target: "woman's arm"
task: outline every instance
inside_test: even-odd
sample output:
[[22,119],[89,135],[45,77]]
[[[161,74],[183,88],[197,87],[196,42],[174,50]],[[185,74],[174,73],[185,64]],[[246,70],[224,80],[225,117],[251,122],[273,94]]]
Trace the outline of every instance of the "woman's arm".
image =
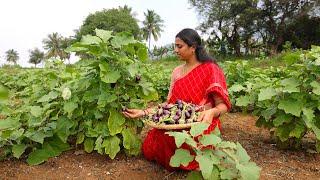
[[[122,112],[125,117],[130,118],[140,118],[144,116],[146,116],[152,112],[152,111],[155,107],[156,106],[151,106],[144,109],[126,109],[126,110]],[[167,103],[165,102],[161,104],[159,105],[162,106]]]
[[214,106],[207,109],[205,106],[205,108],[200,114],[197,121],[201,121],[209,123],[211,123],[213,118],[216,118],[224,114],[228,111],[228,109],[226,105],[222,99],[218,96],[213,96],[213,100]]

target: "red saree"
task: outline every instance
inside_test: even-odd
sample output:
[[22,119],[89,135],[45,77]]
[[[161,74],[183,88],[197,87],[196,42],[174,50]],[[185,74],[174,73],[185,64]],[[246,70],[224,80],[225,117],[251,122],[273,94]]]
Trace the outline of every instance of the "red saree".
[[[231,105],[229,100],[225,78],[223,72],[216,64],[207,62],[208,63],[203,63],[197,66],[185,75],[181,76],[181,71],[182,65],[175,68],[172,74],[172,79],[167,101],[169,103],[175,103],[179,99],[189,103],[190,102],[194,104],[201,105],[209,103],[213,103],[212,95],[218,96],[223,99],[224,102],[230,110]],[[171,156],[173,156],[177,148],[175,144],[174,138],[165,134],[166,130],[153,129],[149,131],[147,136],[144,141],[142,148],[144,155],[147,160],[154,160],[163,166],[168,170],[173,170],[177,169],[170,166],[169,164]],[[215,118],[205,133],[210,133],[217,125],[220,130],[221,127],[219,118]],[[195,160],[185,167],[181,165],[179,169],[190,170],[196,170],[199,166]],[[184,143],[181,148],[192,150],[188,145]],[[195,154],[191,151],[192,154]]]

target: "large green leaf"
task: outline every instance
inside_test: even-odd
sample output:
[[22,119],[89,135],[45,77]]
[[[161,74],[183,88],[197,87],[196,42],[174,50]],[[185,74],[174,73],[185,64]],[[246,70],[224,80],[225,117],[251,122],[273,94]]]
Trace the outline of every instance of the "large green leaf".
[[153,88],[153,84],[148,82],[142,81],[140,81],[139,84],[141,86],[142,90],[142,94],[140,96],[145,100],[149,101],[153,100],[157,100],[158,99],[158,95],[157,91]]
[[57,98],[59,94],[59,93],[55,91],[51,91],[50,93],[41,97],[37,102],[48,102],[52,100]]
[[139,70],[138,72],[139,68],[138,70],[138,64],[136,63],[132,64],[131,64],[126,67],[128,68],[126,68],[129,73],[131,77],[134,77],[138,74]]
[[8,118],[4,120],[0,120],[0,130],[4,130],[14,128],[16,128],[20,126],[20,123],[18,119],[10,118]]
[[23,144],[16,144],[12,146],[13,157],[14,156],[16,158],[20,158],[20,157],[24,152],[27,147],[27,145],[26,145],[22,143]]
[[288,140],[290,132],[291,132],[294,127],[294,123],[290,123],[292,124],[284,124],[278,127],[277,128],[275,132],[276,136],[278,136],[281,141],[283,142]]
[[65,143],[66,143],[68,138],[71,134],[70,129],[75,126],[75,122],[67,118],[59,118],[57,121],[57,128],[56,126],[55,132],[60,139]]
[[193,159],[194,161],[194,156],[190,154],[191,153],[187,150],[183,149],[176,149],[175,154],[171,157],[170,162],[170,166],[175,167],[179,167],[180,165],[187,166]]
[[275,89],[270,87],[269,87],[265,89],[261,89],[259,94],[258,95],[258,101],[269,100],[274,96],[278,94],[277,93]]
[[246,89],[245,87],[244,87],[240,84],[235,84],[233,85],[229,88],[228,89],[229,92],[239,92]]
[[27,160],[28,164],[32,165],[36,165],[40,164],[48,159],[48,158],[60,155],[62,152],[67,150],[70,148],[68,144],[67,143],[63,143],[59,138],[54,137],[44,143],[42,149],[37,149],[31,153],[29,155]]
[[41,126],[41,125],[45,120],[45,118],[36,117],[30,116],[30,117],[27,122],[28,122],[28,126],[31,127],[37,127]]
[[319,142],[320,138],[320,129],[313,123],[311,127],[316,136],[316,137]]
[[36,149],[36,150],[29,154],[27,161],[28,164],[31,165],[37,165],[42,163],[48,160],[49,156],[50,157],[47,151],[42,149]]
[[30,139],[30,140],[43,144],[44,140],[44,138],[50,136],[48,133],[48,135],[43,132],[44,131],[36,130],[38,131],[32,130],[28,130],[30,131],[26,131],[26,133],[24,135]]
[[106,44],[110,38],[114,36],[112,36],[112,31],[108,31],[100,29],[95,29],[96,35],[102,39]]
[[299,139],[303,136],[306,131],[306,128],[303,123],[299,121],[300,122],[296,122],[295,125],[294,129],[292,129],[289,135],[290,137],[294,137]]
[[127,149],[138,149],[139,151],[141,143],[141,142],[137,135],[137,134],[134,133],[133,130],[126,128],[128,129],[125,129],[121,132],[123,137],[123,146]]
[[285,100],[280,100],[279,103],[278,108],[283,110],[287,113],[289,113],[298,117],[300,117],[301,112],[303,107],[303,103],[299,101],[291,99],[283,99]]
[[83,100],[89,102],[93,102],[97,99],[98,99],[99,94],[99,90],[97,89],[91,89],[90,91],[86,91],[83,96]]
[[94,149],[94,142],[95,142],[93,138],[86,138],[84,142],[84,148],[87,153],[91,153]]
[[208,135],[203,135],[200,140],[201,144],[205,146],[212,145],[214,146],[218,144],[222,141],[221,138],[214,134],[210,134]]
[[117,47],[115,48],[120,48],[121,46],[131,44],[129,43],[134,43],[136,42],[133,37],[133,36],[128,33],[124,32],[120,32],[122,33],[118,33],[116,36],[115,35],[111,41],[112,46]]
[[107,71],[101,71],[100,76],[101,80],[106,83],[116,83],[119,78],[120,80],[121,75],[120,72],[116,71],[111,71],[105,72]]
[[291,122],[292,118],[293,119],[292,115],[283,113],[283,114],[278,115],[273,121],[274,126],[277,126],[275,127],[282,125],[282,124]]
[[189,173],[188,174],[186,179],[189,180],[203,180],[203,178],[201,172],[196,171],[192,171]]
[[63,109],[66,114],[67,112],[69,117],[70,117],[75,109],[78,108],[78,104],[72,101],[67,101],[69,102],[65,102],[63,108]]
[[8,89],[4,87],[4,86],[0,84],[0,102],[8,99],[9,93]]
[[125,119],[123,115],[117,111],[113,109],[110,109],[109,112],[110,113],[108,121],[108,127],[110,131],[110,135],[113,136],[121,132],[124,127]]
[[96,150],[99,154],[103,154],[104,150],[103,152],[104,148],[104,147],[102,146],[103,140],[101,136],[100,136],[96,139],[95,144],[94,150]]
[[303,108],[303,118],[308,128],[312,127],[311,126],[311,124],[314,118],[315,118],[314,111],[313,109],[309,108]]
[[223,170],[220,172],[220,175],[221,179],[226,179],[230,180],[235,179],[239,179],[238,175],[237,170],[231,168],[227,168]]
[[99,108],[103,108],[104,107],[109,103],[111,103],[117,100],[117,96],[114,94],[109,93],[105,92],[101,92],[101,93],[98,98],[98,102],[97,103]]
[[97,45],[101,43],[103,41],[98,37],[90,35],[84,35],[86,36],[82,36],[82,38],[80,42],[82,43],[80,44],[87,45],[91,45],[95,44]]
[[80,144],[83,143],[85,136],[83,132],[79,132],[77,135],[77,137],[76,144]]
[[166,134],[170,135],[168,136],[173,136],[175,140],[175,143],[178,148],[180,148],[183,143],[185,143],[186,140],[189,136],[186,131],[181,132],[177,132],[171,131],[173,132],[166,132]]
[[42,114],[43,113],[43,109],[39,106],[30,106],[30,112],[33,116],[38,117],[40,117]]
[[247,153],[245,149],[243,148],[241,144],[237,142],[237,148],[236,155],[239,159],[240,164],[241,163],[245,163],[249,162],[250,158],[250,157]]
[[111,159],[114,159],[116,155],[120,150],[120,139],[116,136],[110,136],[112,137],[107,137],[104,141],[102,145],[104,148],[105,146],[105,153],[108,154]]
[[76,42],[78,43],[75,43],[65,49],[66,52],[83,52],[88,51],[88,48],[87,47],[83,47],[83,46],[80,42]]
[[43,145],[43,149],[46,150],[50,157],[58,156],[59,155],[64,151],[69,150],[70,148],[69,144],[62,141],[61,140],[61,139],[56,136],[54,136],[49,138],[48,138],[46,142]]
[[140,61],[144,61],[148,59],[148,54],[146,46],[140,43],[138,43],[138,49],[136,53]]
[[236,149],[237,147],[235,143],[233,142],[225,141],[223,141],[217,145],[217,147],[225,149],[225,148],[228,149]]
[[213,169],[213,163],[210,157],[210,156],[201,155],[197,155],[195,159],[199,164],[200,170],[204,178],[207,179],[210,177]]
[[282,79],[281,83],[284,87],[283,92],[293,93],[294,92],[300,92],[299,88],[297,87],[301,84],[298,82],[299,81],[293,78],[288,78],[283,80]]
[[208,129],[209,125],[210,124],[204,123],[197,123],[199,124],[192,125],[191,129],[190,130],[190,134],[194,137],[199,136],[197,135],[203,134],[204,131]]
[[254,102],[251,96],[249,95],[244,95],[246,96],[241,96],[236,99],[236,106],[247,106],[253,103]]
[[314,81],[309,84],[313,87],[313,91],[312,92],[317,95],[320,95],[320,83],[316,81]]
[[258,167],[255,163],[251,162],[243,164],[238,164],[236,165],[237,169],[239,169],[242,179],[249,180],[258,180],[260,178],[260,174],[261,168]]

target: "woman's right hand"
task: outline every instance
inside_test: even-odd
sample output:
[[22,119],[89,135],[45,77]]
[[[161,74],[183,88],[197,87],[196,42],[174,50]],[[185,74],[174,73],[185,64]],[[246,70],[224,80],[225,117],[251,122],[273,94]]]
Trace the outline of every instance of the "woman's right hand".
[[127,109],[121,113],[123,114],[123,115],[128,118],[139,118],[145,115],[145,112],[143,110],[139,109]]

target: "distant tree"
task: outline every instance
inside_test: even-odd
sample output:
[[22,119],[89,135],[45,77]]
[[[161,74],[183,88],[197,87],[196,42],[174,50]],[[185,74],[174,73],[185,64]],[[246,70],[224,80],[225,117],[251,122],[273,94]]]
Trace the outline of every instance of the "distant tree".
[[10,49],[4,53],[6,53],[6,60],[9,62],[13,62],[14,64],[15,65],[16,65],[19,58],[19,55],[17,51],[13,49]]
[[44,48],[44,49],[48,51],[46,52],[45,57],[48,58],[55,57],[55,58],[59,57],[61,60],[68,59],[69,59],[70,55],[69,53],[65,52],[65,50],[70,44],[71,40],[69,38],[65,38],[55,32],[56,33],[49,34],[47,38],[43,40]]
[[148,40],[148,46],[150,52],[150,47],[151,37],[153,37],[156,42],[160,36],[162,31],[163,23],[164,22],[158,14],[157,14],[152,10],[148,10],[146,11],[148,12],[144,13],[145,19],[142,23],[143,23],[142,31],[143,35],[143,37],[147,42]]
[[291,45],[296,48],[309,49],[311,48],[311,45],[320,45],[320,17],[310,17],[307,15],[303,15],[294,20],[291,24],[288,25],[284,34],[284,42],[289,41],[293,44]]
[[35,66],[43,61],[45,56],[44,54],[45,53],[41,51],[37,48],[36,48],[32,50],[30,50],[29,61],[29,63],[31,63],[35,65]]
[[140,30],[136,19],[134,18],[134,14],[132,13],[132,9],[127,6],[123,6],[125,7],[120,7],[116,9],[115,8],[111,9],[105,9],[101,11],[98,11],[86,17],[83,24],[80,28],[80,29],[75,31],[76,35],[75,34],[76,41],[79,41],[83,35],[85,35],[89,34],[94,35],[95,31],[96,28],[105,30],[109,30],[118,33],[116,32],[121,32],[126,31],[132,34],[135,38],[140,39]]
[[275,54],[279,50],[280,50],[282,45],[285,41],[284,40],[284,36],[287,28],[289,24],[293,22],[297,18],[303,15],[307,15],[315,6],[319,5],[319,0],[261,0],[259,9],[261,13],[259,18],[260,20],[260,32],[264,33],[263,37],[270,54]]
[[197,10],[201,18],[201,22],[199,29],[204,33],[209,34],[209,45],[211,42],[215,48],[227,41],[227,47],[231,47],[237,55],[240,55],[241,47],[245,47],[246,53],[247,53],[255,47],[265,47],[271,55],[277,53],[277,52],[284,42],[284,36],[287,28],[295,19],[304,14],[310,15],[319,16],[319,0],[209,0],[189,0],[190,4]]
[[209,34],[209,39],[208,44],[212,47],[219,49],[224,49],[225,45],[229,46],[230,48],[234,50],[236,55],[240,55],[241,41],[248,42],[249,40],[256,30],[255,25],[255,21],[257,17],[257,0],[217,0],[213,1],[201,0],[189,0],[192,6],[196,8],[201,18],[201,23],[199,29],[204,33]]

